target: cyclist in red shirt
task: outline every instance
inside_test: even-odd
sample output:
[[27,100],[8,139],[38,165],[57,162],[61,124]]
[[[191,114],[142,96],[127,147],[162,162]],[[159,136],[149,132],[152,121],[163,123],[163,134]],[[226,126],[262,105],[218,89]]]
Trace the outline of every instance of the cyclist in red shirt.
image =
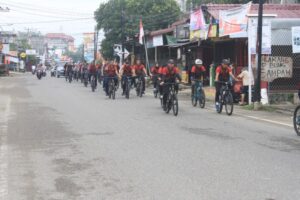
[[153,84],[154,90],[156,91],[157,89],[159,78],[160,73],[159,75],[159,70],[160,68],[159,63],[156,63],[155,66],[154,65],[151,69],[151,76]]
[[94,63],[94,61],[93,61],[89,64],[88,68],[89,74],[89,83],[91,81],[91,77],[94,76],[96,80],[95,82],[97,88],[97,71],[96,67]]
[[[181,82],[181,78],[179,69],[175,66],[175,63],[173,59],[170,59],[168,62],[168,63],[167,67],[163,68],[162,73],[162,82],[160,83],[163,87],[163,103],[165,108],[166,101],[169,94],[169,87],[171,86],[164,83],[178,83],[178,81]],[[178,92],[178,85],[176,85],[175,88],[176,92]]]
[[[133,70],[128,61],[126,61],[120,70],[121,83],[122,87],[123,90],[122,95],[125,95],[125,90],[126,90],[125,86],[125,82],[126,78],[134,76],[133,75]],[[131,85],[131,81],[130,83],[127,83]]]
[[136,63],[133,67],[133,73],[136,77],[141,78],[142,82],[142,87],[143,85],[142,91],[144,95],[145,89],[145,77],[147,74],[147,72],[145,66],[142,64],[140,59],[137,59]]
[[195,62],[195,66],[192,67],[191,72],[192,89],[192,97],[194,93],[195,84],[195,80],[202,81],[204,77],[204,74],[206,71],[205,67],[203,65],[203,61],[200,59],[196,59]]
[[108,95],[108,91],[109,87],[108,89],[109,84],[107,83],[109,83],[109,79],[114,79],[115,81],[116,86],[118,83],[118,71],[116,65],[113,64],[113,62],[110,63],[108,63],[105,67],[104,71],[106,76],[104,78],[104,86],[107,97]]
[[230,79],[231,76],[234,80],[238,81],[238,79],[233,75],[232,70],[229,65],[230,63],[228,59],[223,59],[221,65],[216,68],[216,74],[215,78],[216,84],[215,83],[216,90],[215,99],[216,105],[216,109],[219,105],[219,101],[218,103],[220,92],[220,90],[222,86],[222,83],[217,82],[219,81],[224,82],[228,82]]

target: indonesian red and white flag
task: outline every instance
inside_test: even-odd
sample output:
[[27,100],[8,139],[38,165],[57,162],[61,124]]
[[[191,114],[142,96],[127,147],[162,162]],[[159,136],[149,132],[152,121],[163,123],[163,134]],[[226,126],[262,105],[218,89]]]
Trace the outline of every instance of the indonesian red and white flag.
[[142,44],[143,44],[144,31],[142,21],[142,19],[140,19],[140,28],[139,39],[139,43]]

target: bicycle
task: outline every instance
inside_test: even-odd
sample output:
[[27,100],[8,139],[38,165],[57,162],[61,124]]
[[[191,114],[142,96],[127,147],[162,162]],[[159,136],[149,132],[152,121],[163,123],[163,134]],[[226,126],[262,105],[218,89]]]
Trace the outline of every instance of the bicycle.
[[178,103],[177,93],[175,89],[176,83],[164,83],[164,86],[168,86],[168,95],[164,107],[163,105],[164,111],[168,114],[172,108],[173,111],[173,115],[176,116],[178,115],[179,106]]
[[225,106],[225,110],[227,115],[229,116],[232,115],[233,111],[233,106],[234,108],[233,101],[233,96],[230,87],[231,83],[229,82],[220,81],[216,81],[216,83],[218,83],[222,84],[220,91],[220,96],[219,94],[218,101],[219,105],[217,107],[217,111],[218,113],[222,113],[223,106]]
[[96,79],[95,75],[91,75],[91,86],[92,92],[95,92],[96,86]]
[[70,70],[68,77],[69,84],[70,83],[72,82],[73,74]]
[[137,76],[138,80],[136,84],[136,92],[138,97],[142,97],[143,95],[143,85],[142,76],[138,76],[138,78]]
[[88,85],[88,77],[89,75],[87,70],[86,69],[83,73],[83,82],[85,87],[89,86]]
[[114,100],[115,99],[116,91],[117,87],[116,89],[116,84],[114,79],[116,78],[114,77],[108,77],[109,81],[108,79],[108,94],[109,98]]
[[159,75],[153,75],[152,77],[153,87],[154,85],[153,91],[154,97],[157,98],[158,97],[159,87],[159,78],[158,80]]
[[206,101],[204,89],[203,91],[203,85],[202,81],[198,80],[195,80],[195,84],[193,90],[194,90],[191,98],[192,102],[192,104],[195,108],[196,107],[198,102],[199,102],[199,104],[200,108],[204,108],[205,106]]
[[128,100],[129,99],[131,86],[131,78],[133,77],[129,76],[126,76],[124,80],[123,79],[124,83],[122,84],[125,84],[125,96]]

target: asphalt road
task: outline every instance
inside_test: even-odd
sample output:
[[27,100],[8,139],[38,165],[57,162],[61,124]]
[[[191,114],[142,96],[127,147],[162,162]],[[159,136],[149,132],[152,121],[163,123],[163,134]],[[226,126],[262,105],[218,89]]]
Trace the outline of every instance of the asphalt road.
[[82,84],[76,83],[70,84],[61,79],[47,77],[39,81],[31,74],[13,76],[0,79],[0,199],[19,200],[61,200],[77,199],[92,200],[237,200],[287,200],[300,200],[300,140],[289,127],[259,121],[235,115],[229,117],[224,114],[220,115],[209,109],[196,109],[191,106],[189,101],[180,101],[179,116],[167,115],[161,110],[159,102],[150,95],[140,98],[134,96],[128,101],[118,94],[115,102],[106,98],[101,90],[92,93],[90,88],[84,88]]

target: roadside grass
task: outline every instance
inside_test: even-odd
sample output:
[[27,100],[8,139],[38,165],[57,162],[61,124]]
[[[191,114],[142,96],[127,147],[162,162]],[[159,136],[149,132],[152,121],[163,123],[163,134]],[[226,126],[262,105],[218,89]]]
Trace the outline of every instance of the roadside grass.
[[[269,105],[263,105],[257,110],[260,111],[275,112],[276,110],[276,108]],[[254,111],[254,104],[250,104],[252,105],[247,105],[240,107],[245,110],[249,110],[250,112],[250,110]]]

